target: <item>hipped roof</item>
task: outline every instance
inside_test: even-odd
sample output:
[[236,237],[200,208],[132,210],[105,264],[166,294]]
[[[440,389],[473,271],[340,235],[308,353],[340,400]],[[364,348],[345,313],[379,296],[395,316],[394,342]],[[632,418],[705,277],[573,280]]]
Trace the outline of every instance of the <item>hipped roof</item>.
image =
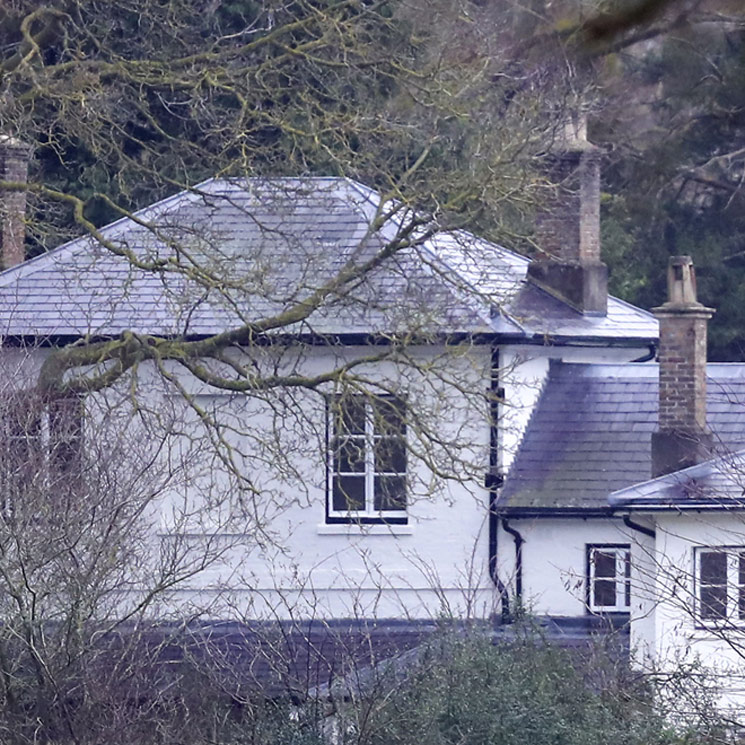
[[[166,336],[204,336],[284,311],[322,286],[350,259],[361,263],[394,237],[398,225],[393,221],[374,234],[369,229],[380,205],[379,194],[346,178],[213,179],[109,225],[100,231],[105,241],[145,262],[162,261],[157,271],[142,270],[87,235],[0,274],[0,334],[24,337],[111,337],[128,330]],[[526,281],[528,259],[462,231],[441,234],[395,254],[359,283],[332,297],[305,322],[286,330],[318,335],[426,332],[495,334],[513,340],[597,339],[612,342],[644,343],[657,338],[657,321],[648,313],[611,297],[606,317],[584,316]],[[174,268],[175,258],[181,267],[193,265],[211,271],[216,280],[207,283]]]

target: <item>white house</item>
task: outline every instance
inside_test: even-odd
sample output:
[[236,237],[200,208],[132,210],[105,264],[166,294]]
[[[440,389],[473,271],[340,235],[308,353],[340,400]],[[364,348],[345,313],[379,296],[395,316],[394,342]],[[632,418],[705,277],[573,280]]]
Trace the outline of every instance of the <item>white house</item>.
[[745,555],[742,517],[745,506],[742,463],[745,441],[745,366],[739,363],[706,364],[706,325],[713,312],[697,302],[693,267],[689,257],[672,257],[668,273],[669,300],[654,311],[660,322],[659,362],[613,365],[553,363],[500,497],[502,528],[499,564],[514,567],[514,589],[537,615],[576,617],[587,612],[630,627],[632,649],[636,663],[649,670],[670,672],[685,665],[708,677],[728,705],[741,706],[743,674],[742,620],[745,616]]
[[[732,644],[728,632],[739,627],[745,556],[731,518],[740,509],[731,453],[745,444],[741,365],[710,366],[708,436],[705,411],[705,327],[708,310],[697,304],[688,261],[676,261],[671,270],[671,301],[656,311],[664,332],[659,367],[653,360],[659,325],[654,316],[607,295],[606,268],[599,259],[599,156],[586,142],[574,140],[550,158],[557,191],[539,218],[539,239],[547,254],[536,263],[461,231],[439,232],[419,215],[357,183],[341,178],[211,180],[0,274],[0,330],[3,335],[7,399],[35,389],[48,407],[30,426],[35,439],[69,458],[80,440],[108,442],[113,421],[122,426],[131,449],[116,460],[145,462],[165,479],[141,513],[151,527],[150,560],[135,574],[145,582],[172,567],[157,611],[213,618],[428,619],[441,614],[508,620],[520,604],[538,615],[592,627],[609,620],[631,624],[631,639],[641,661],[679,655],[693,641],[708,651]],[[4,234],[15,235],[19,215],[7,212]],[[4,161],[17,168],[11,142]],[[10,438],[28,440],[28,426]]]
[[[585,142],[573,142],[551,161],[565,179],[541,220],[547,259],[537,264],[463,232],[439,233],[400,204],[382,204],[376,192],[345,179],[212,180],[6,271],[0,277],[0,320],[7,360],[24,371],[7,377],[22,388],[38,374],[48,389],[51,369],[60,388],[82,373],[89,421],[109,420],[114,398],[120,412],[130,385],[138,412],[165,400],[172,409],[182,402],[183,439],[195,448],[211,437],[220,451],[200,473],[192,457],[187,488],[171,490],[161,499],[158,529],[164,542],[186,536],[196,558],[207,543],[223,546],[219,559],[177,586],[185,603],[212,592],[247,616],[428,617],[442,613],[489,617],[508,604],[510,565],[499,566],[496,503],[499,487],[552,360],[625,363],[647,355],[658,334],[653,316],[607,295],[605,269],[599,258],[597,153]],[[200,343],[204,365],[182,361],[178,347]],[[26,153],[6,142],[8,168]],[[73,365],[67,356],[84,347],[96,350]],[[105,383],[124,369],[126,373],[111,389]],[[217,337],[223,344],[217,354],[210,345]],[[232,513],[239,501],[243,523]],[[198,438],[197,426],[211,424]]]

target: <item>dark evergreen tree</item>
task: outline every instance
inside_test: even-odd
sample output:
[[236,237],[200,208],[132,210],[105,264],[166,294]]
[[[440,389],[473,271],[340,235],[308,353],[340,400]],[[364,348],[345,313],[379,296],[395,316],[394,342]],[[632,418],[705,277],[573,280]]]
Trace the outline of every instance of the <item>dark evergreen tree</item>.
[[714,360],[733,360],[745,357],[745,182],[745,38],[742,28],[719,25],[705,33],[697,28],[656,43],[649,52],[627,63],[623,80],[612,85],[612,94],[618,97],[596,121],[595,137],[612,148],[610,168],[606,171],[608,195],[604,205],[605,250],[611,270],[611,290],[634,303],[650,308],[664,299],[665,266],[669,255],[691,254],[696,262],[700,299],[718,310],[711,324],[710,357]]

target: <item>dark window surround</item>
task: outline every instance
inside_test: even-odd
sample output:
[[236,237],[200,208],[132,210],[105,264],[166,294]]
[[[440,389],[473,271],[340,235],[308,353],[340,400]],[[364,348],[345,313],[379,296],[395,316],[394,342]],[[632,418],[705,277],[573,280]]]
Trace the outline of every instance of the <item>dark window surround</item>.
[[84,414],[83,399],[78,395],[54,400],[46,404],[34,406],[33,402],[27,405],[20,401],[4,409],[6,436],[11,442],[23,443],[26,450],[37,452],[47,458],[50,465],[64,471],[81,457],[84,437]]
[[78,396],[72,396],[52,401],[46,408],[46,416],[48,431],[47,444],[47,453],[50,467],[54,469],[56,473],[68,475],[79,472],[83,453],[84,437],[84,410],[83,399]]
[[84,407],[82,397],[75,396],[55,400],[45,404],[35,401],[25,401],[21,398],[7,403],[4,412],[4,431],[7,442],[0,458],[0,508],[6,517],[14,513],[16,501],[34,483],[40,484],[40,478],[45,488],[57,491],[72,487],[78,483],[82,461],[84,437]]
[[[326,415],[326,497],[325,520],[326,524],[351,525],[408,525],[407,509],[385,511],[376,514],[370,509],[366,509],[364,514],[354,511],[343,514],[333,509],[334,447],[335,432],[334,419],[335,415],[332,404],[343,399],[355,399],[364,403],[367,417],[371,416],[371,408],[375,401],[390,401],[405,410],[406,404],[404,398],[387,394],[376,395],[354,394],[336,394],[327,396]],[[406,424],[405,419],[397,434],[406,442]],[[398,474],[403,475],[406,489],[406,475],[408,471],[408,463],[404,460],[404,470]],[[365,433],[365,451],[370,446],[369,432]],[[365,474],[367,478],[369,466],[366,455]],[[364,500],[369,501],[366,487]],[[406,460],[406,451],[403,456]]]
[[[630,580],[630,565],[631,559],[630,552],[631,548],[630,544],[616,543],[593,543],[585,545],[585,605],[588,613],[595,615],[628,615],[630,611],[630,597],[631,593]],[[616,604],[612,606],[601,606],[593,603],[593,588],[592,557],[593,551],[602,551],[607,550],[615,552],[626,551],[627,557],[625,575],[623,605]]]

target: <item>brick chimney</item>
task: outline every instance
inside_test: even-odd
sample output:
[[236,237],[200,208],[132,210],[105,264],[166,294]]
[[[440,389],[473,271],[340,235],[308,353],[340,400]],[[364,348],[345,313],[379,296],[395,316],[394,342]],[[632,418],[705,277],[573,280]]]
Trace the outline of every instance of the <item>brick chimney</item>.
[[692,259],[688,256],[670,257],[668,269],[668,302],[652,310],[660,324],[659,373],[659,412],[658,429],[652,435],[652,476],[657,477],[699,463],[711,457],[711,435],[706,422],[706,386],[707,324],[715,311],[698,302],[696,294],[696,279]]
[[[0,260],[4,270],[24,261],[25,255],[24,246],[25,230],[26,190],[1,189],[0,194]],[[26,184],[30,151],[28,146],[12,137],[5,135],[0,137],[0,181]]]
[[545,160],[545,173],[551,184],[550,190],[536,218],[536,239],[542,253],[528,268],[528,279],[584,314],[604,316],[607,312],[607,268],[600,258],[600,149],[588,142],[586,135],[586,118],[579,116],[568,123]]

